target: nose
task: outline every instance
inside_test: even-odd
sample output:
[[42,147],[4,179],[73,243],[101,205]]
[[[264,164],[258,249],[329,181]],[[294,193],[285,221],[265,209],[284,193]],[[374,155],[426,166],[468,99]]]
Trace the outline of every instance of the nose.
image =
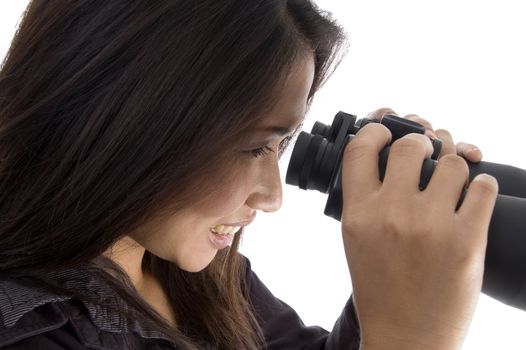
[[246,204],[250,207],[257,210],[261,210],[265,212],[273,212],[280,209],[282,202],[282,189],[278,159],[276,155],[272,154],[267,157],[255,171],[254,180],[254,189],[250,194],[247,200]]

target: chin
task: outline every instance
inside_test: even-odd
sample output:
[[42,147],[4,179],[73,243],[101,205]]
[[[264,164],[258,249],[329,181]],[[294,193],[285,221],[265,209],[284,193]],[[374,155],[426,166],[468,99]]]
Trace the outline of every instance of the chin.
[[189,272],[199,272],[203,270],[212,262],[214,258],[217,253],[217,250],[210,256],[193,256],[186,259],[179,260],[174,262],[178,267],[184,271]]

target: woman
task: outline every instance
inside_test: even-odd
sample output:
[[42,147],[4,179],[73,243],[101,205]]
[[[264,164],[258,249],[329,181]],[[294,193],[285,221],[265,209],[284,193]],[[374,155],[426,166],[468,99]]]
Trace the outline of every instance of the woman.
[[[270,212],[280,209],[281,187],[277,160],[299,129],[313,97],[340,59],[345,38],[340,28],[308,0],[156,1],[32,1],[29,5],[0,72],[1,213],[0,237],[1,301],[0,345],[9,348],[81,349],[204,348],[233,349],[352,349],[418,348],[423,343],[449,349],[462,343],[480,289],[485,237],[497,184],[486,177],[473,181],[459,216],[450,208],[466,179],[465,162],[453,153],[441,159],[428,190],[420,193],[414,182],[423,159],[430,156],[430,140],[422,135],[410,135],[394,143],[384,183],[379,183],[375,163],[379,150],[389,142],[390,134],[381,124],[370,124],[345,149],[343,182],[353,181],[352,188],[344,187],[342,234],[355,290],[331,333],[317,327],[305,327],[293,309],[272,295],[251,269],[249,261],[237,252],[243,230],[260,210]],[[446,130],[435,131],[446,142],[445,152],[465,154],[460,145],[458,151]],[[388,111],[382,108],[372,115],[379,119]],[[391,215],[374,216],[379,207]],[[421,219],[418,227],[409,225],[414,217]],[[414,115],[407,118],[427,123]],[[424,215],[431,207],[434,217]]]

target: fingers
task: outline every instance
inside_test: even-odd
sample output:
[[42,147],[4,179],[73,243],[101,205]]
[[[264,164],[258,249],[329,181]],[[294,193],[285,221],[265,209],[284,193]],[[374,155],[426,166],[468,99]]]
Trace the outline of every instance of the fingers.
[[425,190],[437,203],[444,203],[449,209],[451,213],[455,212],[456,207],[460,198],[462,192],[468,180],[469,174],[469,169],[464,159],[457,155],[453,154],[449,154],[439,159],[430,181]]
[[[438,138],[442,140],[442,150],[440,156],[444,156],[448,154],[457,154],[472,162],[479,163],[482,159],[482,153],[476,146],[462,142],[455,144],[450,134],[447,130],[441,129],[434,131],[431,123],[423,118],[415,114],[408,114],[403,118],[413,121],[422,125],[425,127],[425,135],[433,139]],[[375,110],[368,114],[367,118],[380,122],[386,114],[397,115],[393,109],[386,107]]]
[[448,154],[457,154],[456,149],[456,147],[451,134],[446,130],[444,129],[439,129],[435,131],[435,132],[437,136],[442,142],[442,149],[440,155],[442,157]]
[[442,142],[442,146],[441,157],[450,154],[456,154],[472,162],[479,163],[482,159],[482,154],[479,148],[472,144],[461,142],[455,144],[451,135],[446,129],[440,129],[435,131],[436,135]]
[[393,109],[386,107],[384,107],[376,110],[368,114],[366,118],[380,122],[382,121],[383,116],[388,114],[390,115],[394,115],[398,116],[398,115]]
[[383,186],[387,189],[392,189],[406,193],[415,193],[419,191],[419,186],[423,161],[431,156],[433,152],[433,147],[431,141],[426,135],[414,134],[409,134],[394,142],[390,150],[388,158],[385,176],[383,182]]
[[487,174],[479,174],[474,178],[470,184],[463,202],[457,213],[465,222],[472,223],[480,223],[481,227],[480,228],[487,231],[495,204],[498,193],[498,185],[497,181],[494,177]]
[[344,200],[359,199],[370,193],[379,189],[381,185],[379,178],[378,162],[379,154],[383,148],[391,142],[391,133],[385,126],[375,123],[364,126],[345,147],[342,159],[342,191]]
[[482,158],[482,154],[479,148],[474,145],[462,142],[460,142],[456,144],[456,153],[469,160],[472,162],[480,162]]
[[433,125],[432,127],[431,123],[415,114],[409,114],[405,116],[403,118],[413,121],[422,125],[426,128],[426,130],[425,135],[432,138],[437,138],[437,136],[433,130]]
[[[431,123],[415,114],[409,114],[403,117],[405,118],[418,123],[422,125],[426,128],[426,133],[425,133],[428,137],[435,138],[437,137],[434,132]],[[399,116],[393,109],[386,107],[375,110],[368,114],[366,118],[380,122],[386,114]]]

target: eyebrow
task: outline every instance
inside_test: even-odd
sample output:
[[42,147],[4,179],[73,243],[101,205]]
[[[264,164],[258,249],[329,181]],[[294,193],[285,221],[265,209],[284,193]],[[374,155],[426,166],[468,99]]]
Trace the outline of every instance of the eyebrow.
[[304,120],[303,118],[294,130],[290,127],[286,127],[278,126],[274,125],[260,128],[259,130],[262,132],[267,132],[272,134],[273,135],[282,136],[286,134],[290,134],[293,135],[297,133],[303,126]]
[[293,131],[291,128],[282,127],[278,126],[270,126],[265,128],[259,129],[264,132],[269,132],[276,135],[281,136],[282,136],[289,133]]

